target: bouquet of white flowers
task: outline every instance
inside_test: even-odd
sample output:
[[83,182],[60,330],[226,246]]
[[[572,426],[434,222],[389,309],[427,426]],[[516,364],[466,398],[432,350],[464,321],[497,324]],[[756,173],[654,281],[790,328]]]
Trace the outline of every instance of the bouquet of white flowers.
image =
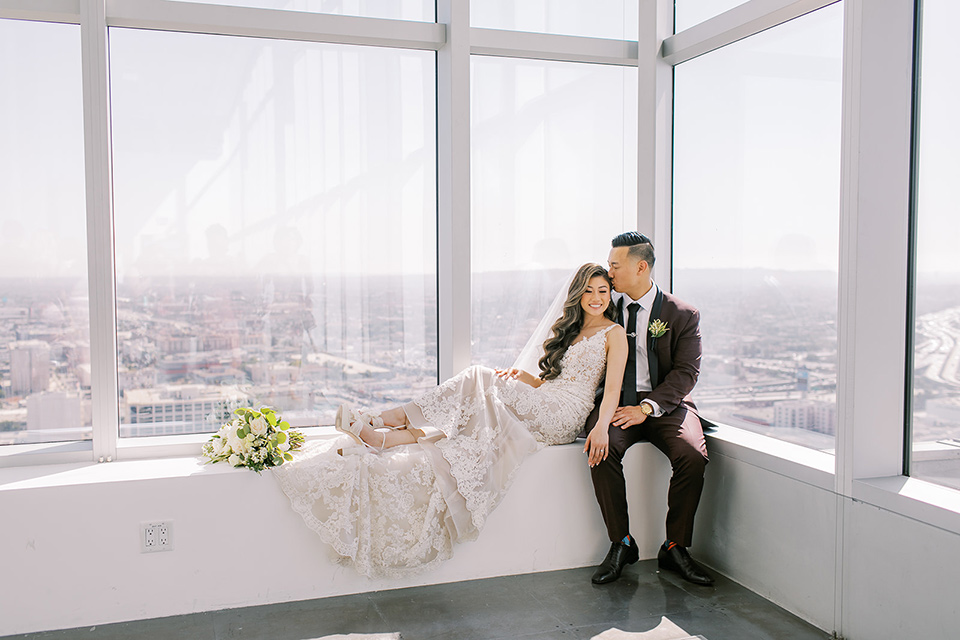
[[272,408],[262,407],[258,410],[241,406],[234,411],[235,417],[229,422],[221,427],[202,448],[202,455],[212,463],[226,461],[234,467],[245,466],[259,473],[266,467],[278,466],[293,459],[290,452],[300,448],[305,440],[302,433],[291,429],[289,424]]

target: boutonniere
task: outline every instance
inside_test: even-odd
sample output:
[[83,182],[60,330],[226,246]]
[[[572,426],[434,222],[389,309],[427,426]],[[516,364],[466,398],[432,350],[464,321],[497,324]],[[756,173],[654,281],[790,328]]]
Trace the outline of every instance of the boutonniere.
[[669,329],[667,323],[658,318],[649,323],[648,328],[650,335],[654,338],[662,337]]

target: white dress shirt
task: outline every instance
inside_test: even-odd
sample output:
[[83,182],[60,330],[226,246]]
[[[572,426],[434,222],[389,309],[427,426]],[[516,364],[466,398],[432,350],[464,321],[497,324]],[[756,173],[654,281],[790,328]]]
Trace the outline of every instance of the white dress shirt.
[[[623,299],[623,326],[626,326],[628,318],[628,304],[637,303],[641,306],[638,311],[636,327],[636,380],[638,392],[647,392],[652,391],[652,385],[649,370],[647,346],[647,337],[650,313],[658,290],[655,281],[648,291],[638,300],[634,300],[627,294],[614,291],[611,300],[612,304],[619,304],[620,299]],[[653,407],[653,417],[659,417],[664,413],[654,400],[643,400]]]

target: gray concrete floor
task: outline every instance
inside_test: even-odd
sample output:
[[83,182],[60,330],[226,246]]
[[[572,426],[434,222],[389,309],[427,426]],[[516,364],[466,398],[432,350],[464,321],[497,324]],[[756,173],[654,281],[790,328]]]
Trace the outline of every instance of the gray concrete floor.
[[192,640],[258,639],[269,640],[305,640],[333,634],[399,632],[404,640],[438,639],[477,640],[513,639],[532,640],[558,639],[587,640],[613,627],[632,632],[652,630],[664,615],[691,635],[701,635],[708,640],[823,640],[831,636],[721,575],[714,587],[700,587],[686,583],[675,574],[658,570],[655,559],[628,567],[619,581],[599,587],[590,583],[593,568],[547,572],[245,608],[7,637],[36,640],[151,640],[184,638]]

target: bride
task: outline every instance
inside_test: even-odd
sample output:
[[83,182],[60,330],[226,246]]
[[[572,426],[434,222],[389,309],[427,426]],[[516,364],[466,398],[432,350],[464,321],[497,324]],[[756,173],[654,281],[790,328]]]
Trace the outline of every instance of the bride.
[[[627,354],[625,329],[613,321],[615,310],[611,305],[611,282],[603,266],[587,263],[578,269],[568,288],[561,316],[551,327],[552,335],[543,343],[538,376],[516,368],[501,371],[474,365],[412,402],[377,415],[362,413],[344,404],[338,412],[336,426],[357,444],[343,438],[309,443],[295,460],[273,469],[281,487],[307,525],[337,552],[343,562],[352,563],[358,572],[371,577],[404,575],[430,568],[451,557],[453,542],[475,539],[489,515],[498,504],[524,458],[544,446],[574,442],[594,404],[595,390],[605,375],[605,388],[598,425],[609,425],[617,405]],[[584,449],[591,467],[606,457],[607,428],[594,429]]]

